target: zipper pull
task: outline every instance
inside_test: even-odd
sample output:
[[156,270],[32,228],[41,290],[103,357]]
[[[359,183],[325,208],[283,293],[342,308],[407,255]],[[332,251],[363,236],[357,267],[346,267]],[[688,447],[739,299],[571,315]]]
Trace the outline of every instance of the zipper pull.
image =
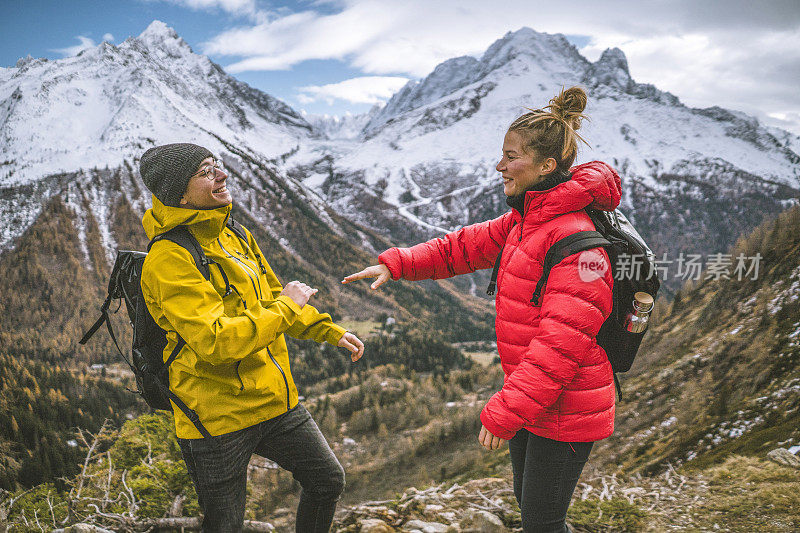
[[254,252],[254,254],[259,265],[261,273],[265,275],[267,274],[267,271],[262,262],[262,258],[260,254]]

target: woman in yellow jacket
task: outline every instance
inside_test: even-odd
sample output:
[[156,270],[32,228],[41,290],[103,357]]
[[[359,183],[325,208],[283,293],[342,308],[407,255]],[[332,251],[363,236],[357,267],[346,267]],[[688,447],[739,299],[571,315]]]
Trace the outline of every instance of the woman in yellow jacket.
[[307,410],[298,401],[298,393],[291,374],[284,333],[298,339],[308,339],[350,349],[353,362],[363,355],[363,343],[306,302],[318,291],[296,280],[282,287],[249,231],[246,244],[226,226],[231,210],[232,197],[226,186],[227,175],[208,150],[193,144],[182,143],[153,147],[141,157],[140,170],[144,183],[153,194],[153,206],[143,216],[143,227],[151,239],[183,224],[197,240],[210,262],[210,281],[202,276],[188,250],[165,238],[154,242],[143,265],[142,288],[147,308],[159,326],[168,332],[165,360],[181,337],[186,343],[170,366],[170,389],[195,413],[213,438],[203,438],[193,423],[173,404],[177,437],[204,514],[203,531],[241,531],[245,507],[247,466],[253,453],[266,457],[291,472],[303,487],[295,524],[297,532],[328,532],[344,482],[344,471]]

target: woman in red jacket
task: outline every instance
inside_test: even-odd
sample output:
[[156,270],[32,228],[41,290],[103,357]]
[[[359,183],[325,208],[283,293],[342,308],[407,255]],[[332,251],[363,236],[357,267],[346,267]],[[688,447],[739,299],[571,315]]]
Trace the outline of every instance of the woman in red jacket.
[[514,491],[522,512],[524,531],[569,531],[564,519],[576,484],[595,441],[608,437],[613,431],[615,401],[612,369],[604,351],[596,342],[596,335],[612,308],[612,275],[606,251],[598,248],[569,256],[551,270],[540,305],[530,303],[546,252],[553,243],[576,232],[596,229],[583,208],[614,210],[620,202],[621,180],[613,169],[600,161],[571,167],[577,152],[578,129],[586,104],[586,93],[574,86],[552,99],[547,107],[524,114],[512,123],[504,138],[502,157],[496,168],[501,173],[509,211],[498,218],[462,228],[443,237],[407,248],[392,248],[379,255],[378,264],[346,277],[344,283],[364,278],[378,278],[370,285],[374,290],[389,279],[440,279],[492,267],[502,249],[497,281],[496,318],[497,347],[505,375],[504,386],[487,403],[481,414],[480,444],[493,451],[508,439],[514,479]]

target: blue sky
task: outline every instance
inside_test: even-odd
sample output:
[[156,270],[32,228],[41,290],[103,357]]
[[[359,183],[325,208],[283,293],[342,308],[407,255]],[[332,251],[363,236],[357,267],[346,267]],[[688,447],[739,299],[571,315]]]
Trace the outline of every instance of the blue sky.
[[515,0],[490,2],[467,0],[323,0],[283,2],[260,0],[160,0],[90,1],[1,0],[0,66],[12,66],[25,55],[58,59],[106,39],[115,44],[140,33],[155,19],[164,21],[189,43],[195,52],[206,54],[232,75],[283,100],[299,110],[321,114],[359,113],[386,99],[410,79],[422,78],[443,60],[460,55],[479,55],[496,39],[525,25],[541,32],[565,34],[592,61],[606,48],[616,46],[625,51],[633,78],[676,94],[687,105],[701,107],[716,105],[752,114],[767,123],[800,132],[800,99],[796,97],[800,78],[800,2],[789,0],[755,3],[743,0],[718,0],[713,2],[642,0],[637,2],[576,0],[566,3]]

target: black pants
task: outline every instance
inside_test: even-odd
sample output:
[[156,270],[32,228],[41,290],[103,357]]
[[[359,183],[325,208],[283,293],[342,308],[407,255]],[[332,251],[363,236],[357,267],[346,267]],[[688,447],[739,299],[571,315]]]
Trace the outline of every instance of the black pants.
[[521,510],[523,530],[527,533],[570,532],[565,522],[571,499],[581,473],[593,446],[593,442],[560,442],[535,435],[522,428],[509,442],[509,446],[514,480],[514,492]]
[[190,475],[195,485],[204,516],[203,532],[241,532],[243,524],[246,494],[247,467],[253,452],[271,460],[292,473],[303,489],[297,512],[296,531],[304,533],[321,533],[329,531],[337,502],[344,488],[344,471],[310,414],[301,404],[282,415],[247,428],[215,437],[216,445],[207,439],[178,439]]

